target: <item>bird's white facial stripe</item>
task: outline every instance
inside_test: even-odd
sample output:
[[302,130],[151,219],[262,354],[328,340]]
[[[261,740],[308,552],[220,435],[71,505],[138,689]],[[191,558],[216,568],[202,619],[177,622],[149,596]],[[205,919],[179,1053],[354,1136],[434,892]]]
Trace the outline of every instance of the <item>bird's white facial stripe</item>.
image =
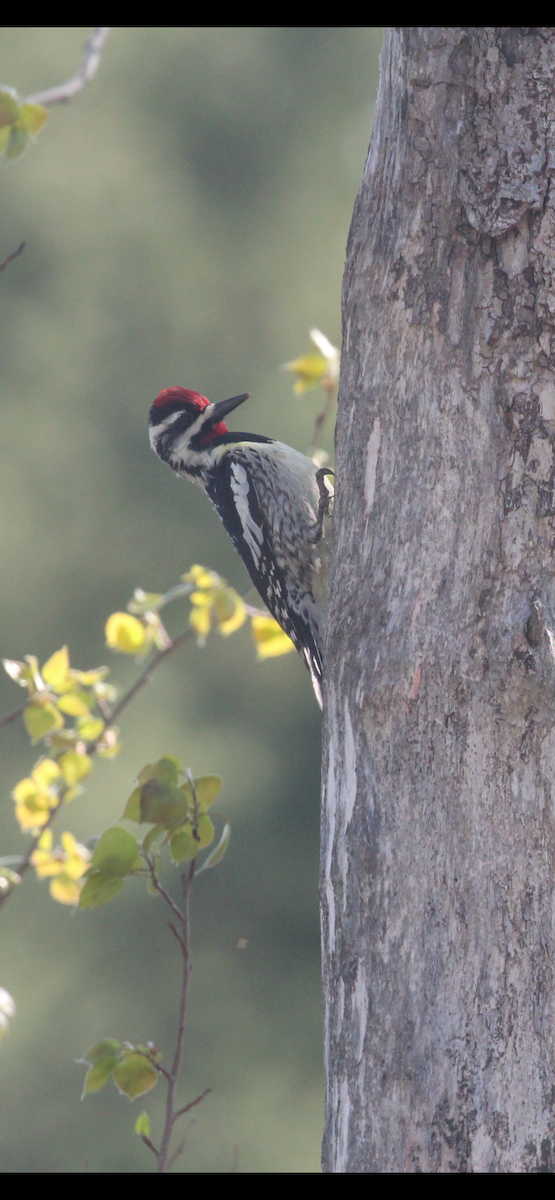
[[240,464],[234,463],[231,468],[231,474],[230,483],[238,515],[241,522],[244,539],[251,552],[255,566],[258,568],[260,560],[260,551],[263,541],[263,534],[251,515],[248,502],[249,483],[246,471]]
[[165,418],[163,421],[156,425],[151,426],[149,430],[149,438],[152,449],[156,452],[156,448],[158,440],[181,415],[180,411],[176,411]]
[[[190,444],[193,439],[200,431],[206,420],[206,415],[214,405],[211,405],[207,408],[203,409],[196,419],[175,442],[172,448],[171,459],[175,462],[179,462],[187,457]],[[194,458],[199,459],[200,457],[197,452]],[[182,415],[179,412],[176,416]]]

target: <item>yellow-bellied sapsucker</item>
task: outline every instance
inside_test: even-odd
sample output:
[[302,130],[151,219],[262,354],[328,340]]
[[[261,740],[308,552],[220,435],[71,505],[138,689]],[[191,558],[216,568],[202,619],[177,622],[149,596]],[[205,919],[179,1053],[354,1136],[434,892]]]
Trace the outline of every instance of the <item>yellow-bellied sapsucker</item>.
[[178,474],[202,486],[212,502],[262,599],[283,630],[288,634],[308,666],[318,700],[321,706],[322,650],[325,617],[327,569],[326,519],[334,488],[325,474],[308,458],[287,445],[258,434],[229,431],[223,419],[248,397],[248,393],[214,404],[195,391],[174,386],[161,392],[150,407],[149,420],[151,445],[159,457]]

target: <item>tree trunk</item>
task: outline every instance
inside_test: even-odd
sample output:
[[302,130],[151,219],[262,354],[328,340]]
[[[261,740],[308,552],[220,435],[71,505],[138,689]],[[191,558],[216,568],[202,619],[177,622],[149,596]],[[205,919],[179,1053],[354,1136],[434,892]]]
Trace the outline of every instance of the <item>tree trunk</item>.
[[386,33],[375,127],[349,240],[344,297],[344,347],[337,433],[335,539],[331,568],[325,711],[322,894],[328,1092],[323,1164],[327,1171],[553,1171],[555,1164],[555,989],[554,985],[555,767],[555,385],[553,374],[555,306],[555,104],[553,88],[555,28],[452,28],[397,29]]

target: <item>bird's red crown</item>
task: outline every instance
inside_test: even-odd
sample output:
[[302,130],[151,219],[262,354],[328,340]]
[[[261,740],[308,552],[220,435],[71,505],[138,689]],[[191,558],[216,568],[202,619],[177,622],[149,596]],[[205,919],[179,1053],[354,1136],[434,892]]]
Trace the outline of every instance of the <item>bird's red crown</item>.
[[153,402],[153,407],[159,407],[172,402],[182,403],[186,405],[191,404],[195,405],[200,410],[204,410],[210,403],[206,397],[193,390],[187,389],[179,386],[175,386],[162,390]]

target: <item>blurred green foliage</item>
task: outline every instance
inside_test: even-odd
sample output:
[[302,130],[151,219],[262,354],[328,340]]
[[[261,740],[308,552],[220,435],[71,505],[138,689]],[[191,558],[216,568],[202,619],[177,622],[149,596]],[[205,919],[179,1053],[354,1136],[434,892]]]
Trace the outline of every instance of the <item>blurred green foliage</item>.
[[[180,383],[218,400],[248,389],[253,395],[241,416],[242,425],[307,449],[319,399],[292,397],[290,380],[276,368],[302,351],[314,324],[340,344],[340,291],[345,243],[370,131],[381,36],[376,29],[115,29],[106,45],[97,79],[69,106],[54,107],[37,143],[0,173],[0,260],[25,239],[27,250],[2,273],[0,530],[2,655],[17,660],[32,652],[43,662],[64,642],[74,662],[105,662],[103,623],[139,585],[163,593],[193,561],[208,563],[242,593],[248,584],[245,571],[201,491],[176,481],[148,449],[147,407],[161,388]],[[193,900],[193,982],[184,1078],[186,1096],[212,1087],[190,1130],[180,1171],[318,1171],[323,1110],[317,897],[320,718],[307,673],[296,655],[256,664],[246,627],[230,639],[212,639],[202,651],[187,645],[167,663],[121,721],[122,753],[114,763],[102,762],[71,810],[71,830],[83,841],[118,820],[138,767],[172,750],[196,773],[221,773],[235,837],[220,869],[199,881]],[[169,936],[161,938],[158,905],[133,880],[108,907],[76,913],[51,901],[44,882],[29,877],[2,914],[1,982],[18,1004],[0,1059],[2,1172],[151,1171],[148,1152],[131,1133],[135,1116],[108,1091],[93,1105],[76,1104],[83,1076],[72,1060],[107,1031],[165,1048],[173,1036],[178,967]],[[76,69],[88,29],[5,28],[2,35],[0,80],[24,95],[63,81]],[[25,729],[13,725],[1,732],[1,849],[21,849],[9,792],[33,764]],[[124,686],[134,674],[130,661],[111,661],[112,675]],[[0,681],[0,713],[14,706],[13,683]],[[176,633],[187,620],[176,603],[167,624]]]

